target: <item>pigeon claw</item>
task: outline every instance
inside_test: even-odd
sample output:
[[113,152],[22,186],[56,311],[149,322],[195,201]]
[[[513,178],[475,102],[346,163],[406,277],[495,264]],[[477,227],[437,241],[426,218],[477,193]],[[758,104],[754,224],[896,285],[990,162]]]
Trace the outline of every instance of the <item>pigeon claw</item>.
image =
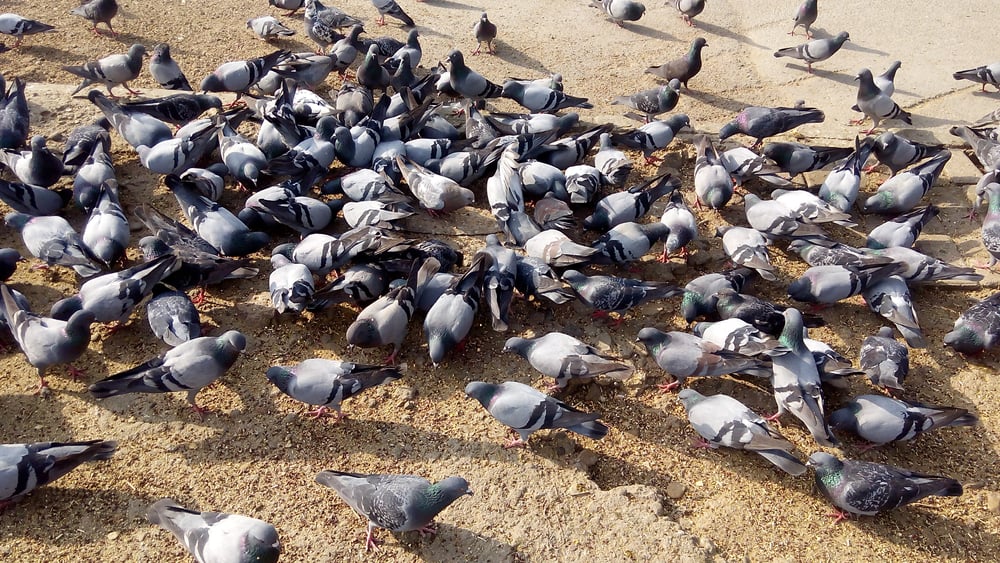
[[834,518],[833,524],[837,524],[841,522],[850,518],[850,514],[842,510],[837,509],[835,512],[827,514],[828,517]]
[[[86,374],[84,371],[71,365],[67,366],[67,373],[74,381],[78,381],[83,378]],[[43,385],[47,387],[47,384]]]
[[680,379],[676,379],[669,383],[657,385],[657,388],[663,393],[667,393],[671,392],[680,387]]
[[526,442],[518,437],[507,442],[503,445],[503,449],[521,448],[526,447]]
[[435,536],[438,532],[437,527],[435,523],[432,522],[416,530],[420,533],[421,537],[431,537]]
[[699,437],[698,439],[692,440],[692,447],[699,449],[710,449],[714,446],[703,437]]

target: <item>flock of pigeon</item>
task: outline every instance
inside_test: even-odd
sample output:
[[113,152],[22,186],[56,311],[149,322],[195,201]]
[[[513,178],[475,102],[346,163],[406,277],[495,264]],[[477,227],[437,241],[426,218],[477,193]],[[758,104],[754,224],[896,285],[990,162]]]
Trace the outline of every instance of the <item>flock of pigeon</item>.
[[[404,376],[394,363],[419,310],[430,359],[437,366],[463,345],[483,305],[496,332],[508,331],[515,294],[557,306],[576,299],[617,324],[630,309],[652,300],[676,298],[691,332],[643,328],[636,337],[673,382],[660,386],[668,392],[692,377],[742,376],[771,379],[778,416],[790,412],[822,447],[838,446],[834,431],[852,432],[873,445],[909,440],[933,429],[976,424],[976,416],[963,409],[900,399],[908,369],[908,347],[927,347],[908,287],[914,284],[981,280],[973,269],[951,265],[911,249],[923,226],[939,212],[932,203],[919,207],[952,154],[887,131],[846,148],[763,141],[803,124],[824,121],[823,111],[808,107],[747,107],[720,130],[719,141],[740,134],[756,142],[719,153],[709,135],[694,135],[693,198],[698,208],[721,209],[741,190],[747,226],[725,226],[716,233],[734,267],[695,278],[685,286],[586,271],[589,267],[626,268],[663,243],[661,260],[687,256],[687,245],[699,237],[697,214],[684,202],[687,189],[676,174],[665,172],[626,188],[634,166],[621,147],[641,152],[649,163],[691,123],[686,115],[669,113],[700,68],[705,39],[697,38],[686,56],[646,70],[667,84],[613,100],[644,125],[616,132],[610,124],[584,127],[572,109],[593,107],[586,99],[565,94],[560,76],[495,83],[466,65],[462,50],[448,52],[445,64],[426,71],[416,28],[404,43],[390,37],[362,38],[362,20],[314,0],[269,0],[275,7],[304,12],[304,29],[318,53],[274,52],[258,59],[226,62],[199,83],[201,92],[121,103],[112,94],[142,73],[144,45],[64,70],[76,76],[101,117],[71,132],[61,156],[51,151],[44,136],[31,135],[24,81],[0,82],[0,157],[11,180],[0,180],[0,198],[12,209],[4,223],[20,233],[26,250],[48,267],[72,267],[82,280],[79,291],[39,313],[12,286],[0,285],[4,322],[48,394],[45,376],[55,366],[69,366],[88,349],[93,323],[127,323],[141,304],[152,332],[172,348],[153,359],[90,385],[96,399],[128,393],[184,392],[195,410],[197,393],[230,370],[248,344],[239,329],[202,337],[197,304],[207,286],[259,275],[248,256],[267,249],[274,238],[297,235],[298,241],[272,245],[268,287],[276,315],[296,315],[350,302],[361,310],[346,331],[345,346],[392,348],[384,366],[316,358],[268,369],[265,377],[285,394],[339,420],[342,400]],[[814,467],[817,486],[844,516],[871,515],[933,495],[961,496],[963,486],[954,479],[816,452],[803,464],[790,442],[738,399],[683,388],[678,396],[704,446],[750,450],[793,476]],[[374,529],[431,532],[434,515],[472,490],[461,476],[432,483],[421,477],[324,471],[315,477],[368,520],[367,548],[375,548]],[[811,266],[786,288],[791,301],[822,307],[858,295],[902,335],[905,346],[888,326],[863,340],[859,368],[808,333],[823,317],[742,293],[754,277],[777,281],[767,248],[779,240]],[[275,561],[280,549],[276,528],[252,517],[188,510],[165,498],[149,507],[148,519],[174,533],[199,561]],[[471,381],[464,391],[519,436],[505,447],[523,446],[537,429],[562,428],[598,440],[609,432],[597,413],[588,413],[523,383]],[[111,458],[115,441],[0,445],[0,499],[6,505],[88,461]],[[510,337],[504,346],[554,381],[550,392],[593,378],[628,379],[635,368],[565,333],[552,332],[532,338]],[[128,216],[121,205],[110,148],[112,131],[132,147],[141,165],[162,177],[191,227],[146,203],[130,211],[150,233],[137,242],[145,261],[124,268],[126,250],[132,243]],[[483,193],[498,226],[463,268],[463,255],[444,241],[406,238],[406,218],[421,212],[438,217],[474,203]],[[977,192],[990,203],[981,236],[992,257],[1000,257],[1000,143],[992,114],[971,127],[955,126],[987,170]],[[966,355],[990,349],[1000,331],[1000,293],[966,310],[943,342]],[[898,61],[879,77],[860,71],[856,109],[872,120],[871,133],[886,121],[911,119],[891,98]],[[822,388],[860,373],[889,394],[863,394],[827,416]],[[833,239],[829,225],[852,226],[853,208],[893,217],[870,232],[863,249]],[[148,70],[165,89],[193,90],[166,44],[155,46]],[[814,64],[833,56],[849,37],[846,32],[775,52]],[[113,32],[116,0],[90,0],[72,12]],[[873,157],[892,172],[873,196],[857,202],[864,166]],[[12,14],[2,14],[0,32],[21,39],[53,27]],[[604,0],[599,4],[618,25],[641,18],[645,8],[631,0]],[[296,33],[271,16],[249,20],[246,27],[266,42]],[[474,27],[475,53],[494,53],[497,29],[484,12]],[[833,166],[816,194],[791,183],[800,174]],[[378,12],[412,28],[415,23],[394,0],[372,0]],[[18,250],[0,249],[0,280],[10,279],[22,258]],[[999,87],[995,64],[954,75]],[[71,201],[88,216],[82,235],[59,213]],[[808,33],[818,14],[815,0],[805,0],[794,19]],[[226,188],[246,192],[244,208],[232,211],[217,202]],[[486,101],[507,97],[528,113],[487,112]],[[331,100],[312,92],[335,71],[343,81]],[[704,9],[705,1],[673,0],[688,23]],[[746,191],[742,182],[778,185],[767,200]],[[246,107],[227,107],[212,92],[253,98]],[[655,202],[668,200],[659,221],[644,221]],[[597,239],[582,243],[577,215]],[[465,114],[463,127],[448,119],[456,106]],[[51,189],[66,175],[73,176],[72,189]],[[350,228],[333,232],[339,214]]]

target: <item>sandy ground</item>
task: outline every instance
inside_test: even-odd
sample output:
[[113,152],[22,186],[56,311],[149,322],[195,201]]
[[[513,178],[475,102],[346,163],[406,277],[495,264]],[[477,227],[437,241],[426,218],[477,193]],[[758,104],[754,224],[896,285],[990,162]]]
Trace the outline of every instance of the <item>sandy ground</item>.
[[[560,433],[539,433],[527,450],[502,450],[505,430],[460,391],[470,379],[543,383],[524,361],[500,353],[504,339],[480,320],[465,351],[433,369],[416,322],[403,352],[406,378],[347,403],[348,422],[338,425],[299,418],[303,408],[274,389],[263,376],[267,366],[321,356],[377,363],[385,352],[345,350],[343,333],[357,311],[344,307],[273,324],[266,292],[267,260],[261,253],[259,277],[213,290],[201,314],[217,331],[236,328],[249,335],[248,351],[236,368],[198,398],[214,411],[201,421],[178,396],[133,396],[95,402],[85,385],[163,352],[139,311],[129,329],[109,335],[99,328],[81,362],[87,381],[52,376],[53,397],[33,397],[34,371],[17,350],[0,357],[0,442],[104,438],[121,442],[113,461],[87,465],[0,515],[0,557],[12,561],[189,561],[172,537],[144,521],[145,506],[164,495],[196,508],[249,514],[277,525],[288,561],[363,560],[363,522],[342,502],[312,479],[322,469],[422,474],[434,479],[461,473],[476,492],[442,513],[437,539],[383,533],[386,560],[482,561],[741,560],[993,560],[1000,548],[997,430],[1000,426],[995,354],[969,360],[940,345],[961,311],[998,287],[993,275],[973,289],[919,288],[914,291],[930,348],[913,352],[907,398],[969,408],[981,417],[980,427],[939,432],[903,446],[875,450],[861,457],[955,477],[969,485],[963,498],[928,500],[891,514],[832,525],[809,476],[790,478],[749,453],[694,451],[683,410],[674,397],[655,390],[664,375],[632,342],[638,329],[649,324],[667,330],[683,327],[674,301],[640,307],[618,329],[592,323],[580,305],[553,308],[517,301],[511,335],[564,330],[634,362],[638,374],[622,384],[581,386],[563,397],[581,409],[600,411],[612,430],[602,442]],[[654,85],[642,69],[680,55],[695,36],[706,37],[705,67],[678,104],[700,131],[712,132],[746,104],[788,105],[801,98],[827,112],[827,123],[802,127],[791,135],[829,144],[849,145],[858,129],[849,125],[858,68],[881,71],[895,58],[903,60],[895,99],[915,115],[909,135],[959,146],[946,128],[994,110],[1000,96],[951,79],[950,72],[998,60],[991,23],[992,1],[969,1],[945,15],[940,4],[913,1],[825,3],[815,28],[818,37],[848,30],[853,41],[812,75],[771,52],[802,40],[786,36],[798,0],[714,0],[689,29],[670,7],[650,2],[643,20],[620,29],[582,1],[404,1],[403,6],[419,24],[426,66],[444,57],[449,48],[474,49],[470,29],[484,9],[499,26],[498,55],[468,58],[470,65],[492,79],[561,72],[569,93],[591,97],[596,109],[581,112],[584,122],[629,125],[609,99]],[[73,77],[58,68],[126,50],[130,43],[167,43],[193,83],[224,61],[262,55],[274,48],[253,38],[243,24],[247,18],[272,12],[298,31],[302,15],[287,16],[260,1],[122,1],[118,38],[94,37],[84,22],[67,14],[74,2],[40,1],[4,7],[58,26],[56,33],[27,38],[19,50],[0,55],[3,74],[28,79],[33,131],[59,140],[98,112],[85,101],[68,97]],[[944,209],[917,246],[944,259],[967,264],[984,259],[976,224],[962,221],[976,169],[958,153],[930,197]],[[814,334],[854,359],[862,340],[881,324],[856,297],[822,312],[829,325]],[[148,202],[176,214],[174,199],[115,135],[114,155],[125,206]],[[644,261],[635,276],[684,282],[725,262],[717,239],[697,241],[690,263]],[[73,273],[59,268],[43,273],[20,269],[11,281],[39,311],[77,287]],[[453,215],[452,226],[420,218],[409,225],[416,231],[483,233],[493,228],[484,203]],[[774,412],[769,391],[727,379],[692,381],[701,393],[728,392],[760,412]],[[754,292],[776,299],[805,266],[776,249],[780,283],[757,282]],[[342,0],[336,5],[367,20],[369,33],[406,37],[398,25],[374,26],[375,10],[365,0]],[[683,139],[667,152],[666,165],[678,168],[690,190],[693,151]],[[739,199],[731,209],[700,214],[703,237],[725,223],[743,223]],[[801,426],[789,418],[781,428],[805,456],[818,449]],[[856,245],[878,220],[869,217],[837,235]],[[848,391],[828,395],[832,407],[871,388],[859,379]],[[453,241],[470,252],[481,244],[481,236],[454,236]],[[277,45],[292,50],[313,49],[301,34]],[[637,157],[633,183],[657,172]],[[0,245],[23,248],[15,234],[2,230]],[[885,175],[867,176],[865,189],[872,192]],[[230,191],[223,203],[240,208],[239,195]],[[82,229],[84,216],[70,209],[69,220]],[[840,455],[859,456],[849,440]],[[155,86],[145,72],[136,87]]]

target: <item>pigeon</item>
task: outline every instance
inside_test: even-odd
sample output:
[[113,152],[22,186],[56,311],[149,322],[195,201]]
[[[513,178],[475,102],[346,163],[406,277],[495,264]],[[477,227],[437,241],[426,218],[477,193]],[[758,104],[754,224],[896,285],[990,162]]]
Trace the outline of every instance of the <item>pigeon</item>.
[[698,238],[698,228],[697,219],[689,207],[685,203],[680,190],[675,190],[670,196],[669,201],[665,207],[660,219],[661,223],[667,226],[668,232],[660,259],[661,262],[666,262],[674,253],[679,251],[680,255],[686,258],[688,254],[687,245]]
[[644,15],[645,9],[644,5],[634,0],[599,0],[592,0],[591,4],[599,8],[603,8],[614,23],[620,27],[624,27],[624,21],[637,21]]
[[304,0],[268,0],[268,4],[277,8],[288,10],[291,12],[285,15],[289,16],[294,15],[298,10],[304,6],[305,2]]
[[805,190],[792,190],[776,189],[771,192],[771,198],[799,215],[800,220],[809,223],[825,223],[832,222],[847,227],[857,226],[851,220],[850,214],[839,210],[819,197]]
[[0,16],[0,33],[17,37],[13,47],[16,48],[22,44],[23,36],[39,33],[54,31],[54,26],[35,20],[26,18],[13,13],[2,13]]
[[397,156],[395,162],[406,179],[407,185],[422,207],[432,214],[448,213],[471,204],[476,200],[473,192],[461,186],[452,179],[436,174],[402,156]]
[[799,6],[793,19],[794,23],[792,30],[787,34],[791,35],[795,35],[795,29],[800,26],[804,27],[806,38],[812,38],[812,34],[810,28],[817,18],[818,12],[818,0],[804,0]]
[[327,7],[318,0],[305,0],[304,23],[306,34],[312,40],[322,49],[326,49],[332,44],[336,42],[343,36],[336,30],[363,23],[360,20],[349,15],[337,8]]
[[278,50],[262,57],[241,61],[232,61],[222,64],[202,80],[200,88],[203,92],[232,92],[237,94],[235,101],[240,99],[252,87],[277,65],[290,57],[292,53],[282,50]]
[[187,341],[201,336],[200,316],[194,304],[185,292],[173,290],[162,284],[153,287],[152,298],[146,303],[146,316],[151,329],[156,336],[168,345],[173,347]]
[[613,227],[595,241],[593,245],[601,254],[615,264],[622,265],[639,260],[651,249],[654,244],[664,239],[670,233],[670,228],[662,222],[657,222],[642,224],[631,222],[626,222]]
[[992,85],[1000,91],[1000,63],[994,63],[985,65],[970,69],[958,71],[953,74],[954,80],[968,80],[982,84],[981,92],[985,92],[986,85]]
[[720,209],[726,205],[734,193],[734,182],[726,168],[721,162],[714,146],[707,135],[698,135],[693,141],[696,148],[695,170],[694,179],[696,198],[696,206],[701,208],[703,204],[713,209]]
[[855,151],[839,164],[829,173],[818,191],[819,197],[841,211],[846,213],[853,206],[859,191],[861,182],[862,168],[873,150],[873,144],[867,136],[864,142],[855,137]]
[[984,247],[990,255],[990,259],[986,267],[992,268],[996,263],[1000,254],[1000,184],[995,182],[991,182],[985,186],[984,191],[988,201],[988,210],[983,222],[981,230],[981,239]]
[[906,281],[898,275],[893,275],[867,286],[862,292],[863,297],[871,310],[893,323],[904,338],[909,346],[915,348],[923,348],[927,345],[919,324],[912,297]]
[[127,54],[118,54],[110,55],[95,61],[88,62],[81,66],[63,66],[61,69],[84,79],[81,83],[70,95],[74,95],[92,84],[103,84],[108,90],[109,96],[114,97],[112,87],[122,85],[130,94],[135,95],[140,93],[128,87],[128,82],[134,80],[139,76],[146,51],[144,46],[140,44],[133,44],[129,49]]
[[688,82],[702,70],[702,49],[708,45],[704,38],[698,37],[693,41],[687,54],[683,57],[671,60],[661,65],[648,67],[644,72],[668,81],[678,79],[685,88],[689,88]]
[[755,272],[748,268],[737,268],[718,273],[705,274],[694,279],[685,286],[680,309],[685,321],[689,323],[702,316],[717,317],[717,293],[723,289],[729,289],[736,293],[740,292]]
[[768,164],[766,158],[745,147],[739,146],[727,150],[719,155],[720,161],[736,182],[736,187],[741,187],[746,180],[752,178],[758,178],[774,185],[787,186],[792,184],[776,174],[779,170],[774,166]]
[[704,447],[717,448],[721,446],[750,451],[756,453],[787,473],[797,477],[806,471],[805,465],[790,453],[796,447],[779,433],[771,428],[764,419],[738,400],[723,394],[705,396],[692,389],[682,389],[678,395],[678,399],[686,410],[689,422],[700,436]]
[[[89,346],[91,334],[90,325],[95,322],[94,313],[84,310],[74,313],[67,322],[49,318],[33,313],[15,299],[11,289],[4,285],[0,285],[0,294],[4,304],[3,316],[14,338],[32,366],[36,368],[39,376],[39,394],[43,394],[49,389],[44,375],[50,367],[60,364],[68,364],[81,356]],[[79,375],[80,371],[70,367],[70,374]]]
[[312,274],[306,266],[292,262],[282,254],[275,254],[270,258],[273,270],[269,277],[268,287],[272,305],[278,315],[290,311],[301,314],[312,301],[314,292],[313,279]]
[[206,409],[196,406],[196,396],[201,389],[211,384],[231,368],[247,345],[243,334],[233,329],[217,337],[205,336],[186,341],[159,356],[132,368],[96,382],[89,387],[90,394],[99,399],[130,393],[160,393],[186,391],[188,401],[196,412],[203,413]]
[[903,390],[902,384],[909,371],[909,350],[893,338],[893,330],[889,327],[881,327],[877,335],[866,337],[862,344],[860,355],[860,367],[866,373],[873,384],[881,386],[890,390]]
[[916,142],[887,130],[876,138],[871,151],[879,162],[889,168],[893,177],[903,169],[935,155],[944,149],[944,145],[929,145]]
[[879,257],[889,258],[902,265],[906,268],[896,274],[909,283],[921,283],[948,280],[968,281],[975,282],[982,280],[981,274],[976,274],[974,269],[956,266],[947,263],[909,248],[903,247],[891,247],[883,249],[862,249],[868,254]]
[[601,415],[596,413],[586,413],[520,382],[510,381],[499,384],[493,384],[480,381],[472,381],[465,386],[466,395],[478,401],[489,414],[518,434],[519,438],[505,444],[505,448],[521,447],[525,446],[530,435],[539,429],[562,428],[596,440],[602,439],[610,429],[598,420]]
[[573,241],[560,231],[553,229],[549,229],[541,232],[530,239],[524,245],[525,251],[528,256],[541,260],[546,265],[557,268],[563,268],[581,265],[591,262],[598,253],[597,249],[579,244]]
[[119,6],[116,0],[82,0],[80,5],[74,9],[70,10],[70,14],[82,17],[92,23],[92,30],[95,35],[100,35],[96,25],[103,22],[106,25],[113,36],[118,36],[111,24],[111,20],[118,14]]
[[177,200],[184,214],[200,236],[226,256],[244,256],[257,251],[269,242],[269,236],[265,233],[251,230],[225,207],[204,197],[191,186],[175,175],[167,175],[164,179],[165,183]]
[[587,165],[576,165],[570,167],[565,170],[566,183],[566,188],[569,195],[569,203],[580,204],[593,202],[596,198],[604,181],[603,175],[597,168]]
[[30,141],[30,150],[26,151],[6,150],[0,151],[0,162],[7,166],[21,182],[38,187],[47,188],[59,181],[63,172],[63,164],[61,158],[52,153],[47,147],[47,141],[45,137],[40,135],[34,135]]
[[824,400],[821,387],[821,381],[814,358],[803,342],[803,320],[801,312],[793,308],[783,310],[784,325],[778,341],[786,350],[769,353],[773,370],[772,380],[774,395],[778,409],[772,420],[789,411],[797,418],[804,423],[818,444],[829,447],[836,447],[839,443],[824,418]]
[[175,60],[171,58],[170,48],[168,44],[162,43],[155,46],[150,60],[149,67],[150,72],[156,82],[163,88],[173,90],[192,91],[192,88],[186,77]]
[[963,139],[972,149],[982,168],[987,171],[1000,168],[1000,142],[986,135],[981,131],[964,126],[954,126],[949,129],[950,133]]
[[495,54],[495,48],[494,44],[497,36],[497,26],[489,20],[486,12],[483,12],[480,18],[474,26],[472,31],[477,42],[477,49],[471,53],[476,56],[481,53],[482,47],[485,43],[488,54]]
[[979,419],[967,410],[961,408],[934,406],[877,395],[859,395],[830,415],[830,424],[834,429],[851,431],[874,446],[914,439],[925,432],[939,428],[977,425]]
[[812,64],[816,62],[820,62],[830,58],[843,46],[844,42],[849,41],[849,34],[846,32],[840,32],[836,36],[829,38],[814,39],[798,46],[779,49],[774,54],[775,58],[786,57],[804,60],[807,64],[807,72],[812,73]]
[[895,274],[902,269],[901,265],[894,263],[887,264],[869,264],[856,267],[837,265],[815,266],[809,268],[797,279],[789,285],[787,291],[789,296],[796,301],[818,304],[832,304],[861,293],[864,289],[885,278]]
[[[190,123],[212,108],[222,110],[222,102],[217,96],[209,95],[187,94],[182,93],[159,98],[155,98],[121,104],[122,109],[129,112],[141,112],[167,123],[173,124],[180,127]],[[202,127],[192,123],[196,130]]]
[[395,532],[420,531],[424,535],[437,533],[432,521],[438,514],[462,496],[473,494],[466,479],[457,476],[449,477],[433,484],[421,477],[410,475],[370,475],[329,470],[320,472],[316,477],[317,483],[331,488],[360,515],[368,520],[366,542],[366,550],[378,550],[373,531],[380,527]]
[[809,222],[795,209],[776,199],[762,200],[754,194],[747,193],[744,198],[745,214],[751,227],[771,239],[786,237],[790,238],[801,237],[824,237],[824,231],[818,226]]
[[892,62],[885,72],[874,78],[874,81],[876,85],[883,94],[890,97],[894,94],[895,88],[894,82],[896,73],[901,66],[901,61],[896,60]]
[[836,522],[848,518],[850,514],[873,516],[881,512],[902,506],[930,496],[962,496],[963,486],[954,479],[923,474],[900,468],[872,462],[838,458],[823,452],[815,452],[810,457],[806,465],[816,470],[815,485],[837,509]]
[[598,202],[593,213],[584,219],[583,224],[585,229],[592,230],[605,231],[624,222],[636,221],[645,216],[656,201],[680,187],[680,180],[669,172],[654,177],[643,183],[632,186],[625,191],[612,193]]
[[[863,133],[871,134],[882,121],[896,119],[900,120],[907,124],[912,125],[911,115],[894,102],[891,98],[883,93],[875,84],[871,71],[865,67],[857,74],[856,79],[859,83],[859,87],[855,109],[863,113],[865,117],[872,119],[873,123],[872,127]],[[865,119],[863,117],[857,124]]]
[[679,98],[680,79],[671,79],[668,84],[639,92],[626,96],[620,96],[613,99],[610,105],[624,105],[643,114],[645,123],[649,123],[657,115],[670,111],[677,105]]
[[117,449],[117,443],[113,441],[92,440],[77,442],[53,442],[10,444],[0,444],[0,504],[1,508],[19,500],[32,491],[61,477],[86,462],[110,459]]
[[769,371],[767,362],[724,349],[695,335],[677,331],[664,332],[651,327],[646,327],[640,330],[636,340],[643,343],[647,351],[651,355],[658,366],[674,378],[673,382],[658,386],[665,392],[680,387],[688,377],[715,377],[728,374],[739,373],[761,376],[767,376]]
[[776,340],[740,318],[732,318],[715,322],[698,322],[690,328],[694,334],[711,343],[724,349],[748,356],[757,356],[765,354],[779,346]]
[[627,310],[651,300],[668,298],[683,294],[683,289],[666,282],[658,281],[649,281],[601,275],[587,276],[576,270],[569,269],[562,273],[562,280],[569,284],[581,302],[595,310],[593,317],[605,317],[612,313],[617,313],[619,317],[615,324],[621,323]]
[[264,521],[242,515],[219,512],[202,512],[182,507],[169,497],[157,501],[148,507],[146,515],[148,521],[171,532],[199,562],[208,563],[274,563],[278,561],[281,549],[277,531],[274,526]]
[[449,79],[448,83],[453,90],[461,96],[476,101],[491,98],[501,97],[503,91],[502,87],[490,81],[475,71],[466,66],[462,52],[458,50],[451,50],[446,59],[449,63],[448,70]]
[[819,123],[825,121],[825,114],[816,108],[804,107],[778,107],[774,108],[766,107],[752,106],[744,109],[731,121],[723,126],[718,133],[720,141],[739,133],[755,138],[756,142],[752,148],[758,148],[762,143],[764,138],[770,137],[790,130],[807,123]]
[[[14,78],[12,85],[8,88],[4,79],[0,75],[0,149],[19,149],[24,145],[28,137],[30,122],[30,113],[25,94],[25,81],[19,78]],[[75,128],[66,142],[74,138],[73,134],[76,130]]]
[[266,378],[285,394],[292,398],[319,408],[310,413],[316,418],[326,415],[329,409],[334,409],[336,422],[347,417],[341,412],[341,402],[370,388],[397,380],[403,376],[397,368],[391,366],[369,365],[317,358],[311,358],[303,361],[294,366],[274,366],[267,369]]
[[779,167],[781,171],[794,176],[810,171],[822,169],[836,161],[847,157],[853,152],[852,148],[843,147],[813,146],[792,142],[775,142],[764,145],[762,153]]
[[[267,158],[259,148],[236,131],[230,123],[224,122],[217,132],[219,143],[219,153],[229,173],[245,188],[253,191],[257,191],[261,172],[267,165]],[[190,186],[192,193],[198,193],[195,187]]]
[[379,19],[375,21],[377,25],[385,25],[385,16],[390,16],[402,22],[405,27],[411,27],[415,26],[415,22],[399,5],[395,0],[372,0],[372,3],[380,14]]
[[750,268],[757,272],[763,279],[776,282],[777,278],[774,272],[774,267],[770,261],[770,256],[766,247],[770,244],[767,238],[758,230],[735,226],[719,226],[715,235],[722,238],[723,249],[734,265]]
[[12,212],[5,216],[4,221],[7,226],[21,232],[22,238],[26,247],[32,255],[41,260],[48,266],[57,265],[71,267],[82,277],[89,277],[101,271],[94,264],[94,256],[84,244],[80,236],[64,218],[58,215],[33,217],[22,213]]
[[604,375],[619,380],[629,379],[633,372],[633,368],[614,359],[600,354],[598,350],[569,335],[559,332],[550,332],[539,337],[531,338],[511,337],[505,342],[503,351],[516,353],[528,361],[532,367],[544,375],[555,379],[554,384],[550,387],[551,391],[564,389],[572,381],[588,381],[599,375]]
[[508,79],[502,86],[501,96],[515,101],[523,107],[533,112],[553,113],[563,109],[572,107],[589,109],[593,107],[585,98],[570,96],[560,91],[552,89],[546,86],[530,83],[526,85],[520,82]]
[[706,4],[706,0],[670,0],[669,4],[680,12],[680,16],[685,23],[690,27],[694,27],[693,18],[700,14],[704,9]]
[[944,338],[944,344],[951,347],[957,352],[968,355],[978,354],[994,346],[1000,333],[1000,293],[996,293],[973,305],[963,312],[955,322],[953,330],[946,334]]
[[10,248],[0,248],[0,282],[6,282],[13,274],[16,270],[18,263],[23,261],[23,258],[17,250]]
[[441,297],[436,300],[426,315],[424,321],[424,332],[428,345],[428,353],[435,367],[443,360],[445,356],[464,341],[472,327],[482,293],[483,280],[487,271],[492,265],[492,257],[485,253],[477,253],[468,271],[454,281]]
[[[722,286],[715,292],[715,309],[721,319],[738,318],[742,319],[765,333],[777,336],[781,334],[785,325],[784,312],[787,308],[750,295],[738,293],[736,289]],[[803,315],[805,324],[808,328],[823,326],[824,322],[821,317],[807,314]]]
[[911,247],[927,223],[939,214],[940,209],[932,204],[926,207],[917,209],[901,215],[874,228],[868,235],[866,239],[866,247],[873,249],[882,249],[896,246]]
[[129,111],[125,107],[114,102],[98,90],[91,90],[88,94],[88,99],[102,111],[109,122],[128,144],[135,148],[142,146],[151,147],[172,138],[172,131],[169,125],[158,119],[140,111]]
[[294,35],[295,31],[285,26],[272,16],[260,16],[262,17],[251,18],[246,21],[246,26],[260,39],[264,41],[269,41],[283,37],[289,37]]
[[658,160],[652,156],[655,151],[667,147],[675,137],[679,130],[685,127],[691,128],[689,117],[685,114],[674,114],[663,120],[650,122],[635,130],[619,134],[613,134],[611,138],[613,144],[624,146],[642,151],[647,163],[652,164]]

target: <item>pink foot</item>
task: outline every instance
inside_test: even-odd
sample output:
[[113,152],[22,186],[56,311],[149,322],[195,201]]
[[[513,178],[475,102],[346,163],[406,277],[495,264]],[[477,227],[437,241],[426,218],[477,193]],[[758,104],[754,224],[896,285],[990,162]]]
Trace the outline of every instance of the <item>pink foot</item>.
[[692,441],[692,447],[699,449],[712,449],[713,445],[705,439],[702,436],[697,439]]
[[374,539],[373,534],[374,530],[370,528],[368,531],[366,538],[366,551],[372,551],[376,552],[380,551],[378,544],[378,542]]
[[432,522],[416,530],[420,533],[421,537],[434,536],[438,533],[436,525]]
[[665,384],[660,384],[656,387],[663,393],[668,393],[673,391],[679,388],[681,383],[679,379],[675,379],[675,380],[669,383]]
[[509,441],[503,445],[503,449],[521,448],[526,447],[526,442],[520,438],[516,438]]
[[838,509],[835,512],[827,514],[828,517],[834,518],[833,524],[837,524],[841,522],[850,518],[850,514],[844,511]]
[[782,413],[779,411],[770,416],[764,417],[764,421],[765,420],[772,423],[777,423]]
[[67,373],[74,381],[78,381],[84,377],[85,377],[86,373],[82,370],[71,365],[67,366]]

